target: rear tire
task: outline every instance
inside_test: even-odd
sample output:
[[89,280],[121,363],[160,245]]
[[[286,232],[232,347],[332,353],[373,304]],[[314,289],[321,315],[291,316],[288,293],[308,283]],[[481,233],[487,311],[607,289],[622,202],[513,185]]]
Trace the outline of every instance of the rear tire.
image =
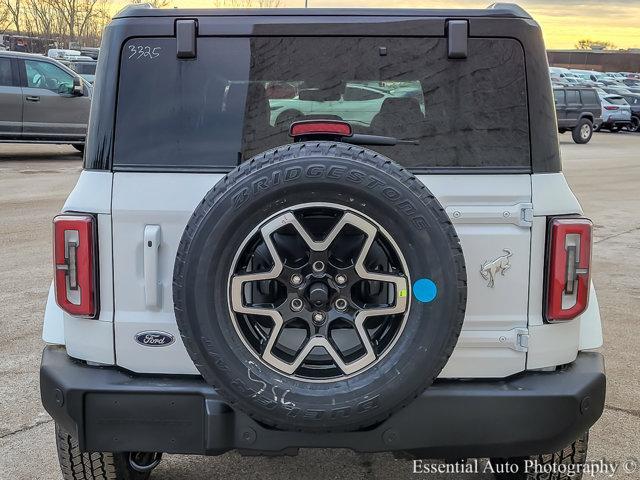
[[[580,480],[583,476],[581,472],[573,476],[570,476],[560,471],[551,472],[551,473],[543,471],[537,472],[533,471],[525,472],[525,462],[530,461],[535,462],[542,470],[552,465],[563,465],[567,467],[573,465],[584,464],[587,458],[588,440],[588,431],[562,450],[549,454],[537,455],[526,457],[498,458],[493,458],[490,460],[495,472],[494,477],[499,480]],[[512,466],[517,466],[517,473],[501,473],[509,470],[505,468],[507,463]]]
[[572,137],[575,143],[580,144],[585,144],[589,142],[592,136],[593,132],[593,125],[591,121],[585,118],[581,118],[578,123],[572,130]]
[[631,118],[631,124],[626,128],[631,132],[638,132],[640,129],[640,117],[635,116]]
[[68,480],[145,480],[149,479],[151,471],[139,472],[131,468],[129,461],[129,453],[89,452],[80,452],[78,440],[56,423],[55,427],[57,451],[63,479]]

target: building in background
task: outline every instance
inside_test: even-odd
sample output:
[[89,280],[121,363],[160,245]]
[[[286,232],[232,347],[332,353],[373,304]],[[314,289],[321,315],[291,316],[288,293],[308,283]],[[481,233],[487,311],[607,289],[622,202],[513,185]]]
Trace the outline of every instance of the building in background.
[[626,50],[547,50],[549,66],[601,71],[628,72],[640,72],[640,49],[630,49]]

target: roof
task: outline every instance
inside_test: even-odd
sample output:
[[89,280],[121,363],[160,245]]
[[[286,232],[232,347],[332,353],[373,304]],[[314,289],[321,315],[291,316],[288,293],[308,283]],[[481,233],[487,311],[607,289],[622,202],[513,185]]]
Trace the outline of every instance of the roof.
[[283,8],[261,9],[198,9],[154,8],[147,4],[140,4],[128,5],[118,12],[114,18],[141,17],[198,17],[209,16],[216,17],[239,16],[302,16],[353,17],[357,16],[376,17],[493,17],[520,18],[531,18],[527,12],[516,4],[502,3],[493,4],[485,9],[385,9],[317,8],[297,9]]
[[41,54],[38,54],[23,52],[7,50],[0,50],[0,55],[7,56],[22,58],[33,58],[42,59],[44,58],[51,59]]

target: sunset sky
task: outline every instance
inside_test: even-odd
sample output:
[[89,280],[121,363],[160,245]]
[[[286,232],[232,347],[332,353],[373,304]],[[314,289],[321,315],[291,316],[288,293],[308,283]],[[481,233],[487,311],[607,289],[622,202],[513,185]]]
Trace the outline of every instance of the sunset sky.
[[[585,38],[610,41],[620,48],[640,47],[640,0],[613,1],[605,0],[524,0],[519,2],[542,26],[547,47],[552,49],[573,48],[577,41]],[[463,0],[452,1],[438,0],[422,1],[416,0],[309,0],[309,7],[352,7],[445,8],[483,8],[493,1]],[[185,7],[207,7],[213,5],[213,1],[199,0],[171,0],[170,6]],[[283,7],[304,7],[304,0],[280,0]]]

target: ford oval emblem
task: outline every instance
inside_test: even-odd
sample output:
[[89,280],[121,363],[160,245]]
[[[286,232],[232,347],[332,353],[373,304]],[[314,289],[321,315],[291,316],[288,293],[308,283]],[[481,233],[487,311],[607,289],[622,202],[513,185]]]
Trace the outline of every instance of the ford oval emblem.
[[171,345],[175,340],[174,336],[169,333],[160,331],[144,331],[136,334],[134,338],[135,338],[136,342],[144,346],[157,347],[161,347]]

